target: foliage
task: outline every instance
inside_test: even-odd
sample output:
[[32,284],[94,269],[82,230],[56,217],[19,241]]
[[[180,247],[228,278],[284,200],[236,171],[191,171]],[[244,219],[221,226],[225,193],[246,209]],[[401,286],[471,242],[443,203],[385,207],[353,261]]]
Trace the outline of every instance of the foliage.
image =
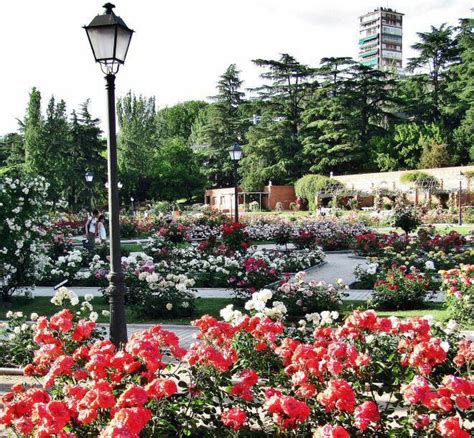
[[435,177],[424,172],[418,171],[414,171],[410,172],[405,172],[400,178],[401,183],[412,183],[416,186],[420,188],[435,188],[439,183]]
[[400,228],[408,235],[408,233],[416,229],[420,225],[420,221],[417,215],[415,210],[411,208],[403,208],[395,211],[394,215],[394,219],[393,226]]
[[285,282],[279,286],[273,294],[272,300],[277,301],[281,301],[285,306],[287,310],[287,318],[304,318],[304,315],[315,313],[331,311],[336,311],[340,309],[346,286],[340,281],[335,284],[328,284],[323,281],[319,282],[314,281],[306,282],[306,272],[298,272],[295,277],[295,282]]
[[[297,329],[284,325],[285,308],[281,303],[266,307],[270,297],[267,291],[261,291],[253,297],[246,315],[229,306],[221,311],[223,321],[207,315],[193,323],[199,330],[198,341],[187,350],[182,348],[176,335],[157,326],[135,334],[122,349],[116,349],[110,341],[93,342],[85,332],[80,341],[75,341],[77,329],[71,327],[69,313],[61,312],[37,325],[38,347],[33,362],[24,369],[27,375],[43,377],[43,388],[15,385],[2,399],[0,423],[22,435],[43,433],[49,435],[73,434],[91,436],[185,436],[189,435],[233,437],[240,436],[336,436],[346,437],[360,435],[409,436],[415,432],[420,437],[434,436],[468,438],[467,427],[472,418],[472,379],[469,374],[472,364],[473,346],[470,340],[460,339],[454,323],[444,328],[424,318],[400,319],[378,317],[374,311],[355,311],[344,321],[339,321],[336,313],[327,312],[308,314]],[[165,361],[166,350],[178,365],[169,367]],[[407,414],[400,417],[397,412],[406,408]],[[91,324],[84,320],[77,325]]]
[[297,196],[308,201],[309,208],[312,210],[316,210],[316,196],[325,189],[339,189],[343,188],[343,184],[336,180],[322,175],[307,174],[295,182],[295,192]]
[[246,228],[245,224],[236,222],[228,224],[223,224],[221,227],[221,233],[223,242],[227,249],[232,252],[245,252],[250,247],[250,243],[248,234],[245,229]]
[[155,122],[156,106],[154,97],[148,98],[141,96],[136,96],[130,91],[122,98],[118,99],[117,104],[117,117],[120,129],[120,133],[118,137],[118,153],[120,171],[123,178],[124,189],[130,196],[133,193],[136,200],[141,200],[146,199],[151,182],[151,166],[154,161],[143,157],[152,157],[156,145]]
[[48,195],[49,183],[42,177],[33,178],[28,176],[22,176],[17,178],[8,176],[1,179],[2,186],[0,192],[1,218],[0,239],[1,243],[0,258],[1,294],[4,301],[8,300],[11,295],[21,286],[32,286],[40,275],[42,270],[41,261],[45,252],[44,245],[46,241],[46,229],[49,223],[48,212],[52,205]]
[[377,308],[388,310],[401,310],[421,308],[427,298],[429,285],[424,276],[415,268],[407,272],[407,267],[403,265],[399,267],[395,266],[387,272],[386,277],[377,281],[374,286],[374,289],[371,301]]
[[460,323],[468,325],[474,323],[474,265],[461,265],[460,268],[452,269],[445,271],[440,271],[443,281],[443,289],[446,295],[445,300],[446,305],[451,317]]
[[[24,367],[34,360],[34,354],[38,347],[38,342],[42,337],[38,335],[39,327],[44,326],[45,318],[33,312],[29,318],[21,312],[10,312],[6,313],[7,321],[0,324],[0,365],[4,367]],[[74,292],[63,287],[57,291],[51,302],[62,309],[56,318],[52,319],[50,330],[50,335],[57,335],[59,326],[68,327],[71,332],[67,335],[72,337],[69,347],[74,346],[83,339],[83,335],[87,334],[88,343],[103,337],[103,330],[96,326],[95,322],[99,316],[92,305],[93,295],[88,295],[81,301]],[[104,315],[108,316],[108,311],[103,311]],[[85,319],[80,324],[79,319]]]

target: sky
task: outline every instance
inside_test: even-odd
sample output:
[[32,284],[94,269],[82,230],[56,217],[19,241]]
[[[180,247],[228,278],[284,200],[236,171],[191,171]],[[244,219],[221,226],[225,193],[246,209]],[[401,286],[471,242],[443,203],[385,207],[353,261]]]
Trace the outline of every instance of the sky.
[[[357,56],[358,16],[379,6],[390,7],[404,13],[404,62],[415,53],[408,47],[416,41],[416,32],[426,31],[445,22],[455,25],[460,17],[472,16],[472,0],[253,0],[115,0],[115,12],[135,31],[125,65],[120,69],[116,80],[117,96],[122,96],[129,90],[145,96],[155,96],[159,108],[194,99],[204,99],[215,94],[216,81],[230,63],[236,63],[246,88],[259,84],[260,69],[250,62],[256,58],[275,59],[282,53],[290,53],[301,62],[316,66],[324,56]],[[23,118],[32,86],[41,90],[44,108],[51,95],[66,101],[69,112],[87,99],[91,99],[90,111],[94,116],[106,121],[105,83],[99,65],[95,63],[83,27],[97,14],[103,12],[101,0],[30,0],[12,1],[0,0],[0,39],[1,43],[0,86],[0,134],[17,131],[18,120]]]

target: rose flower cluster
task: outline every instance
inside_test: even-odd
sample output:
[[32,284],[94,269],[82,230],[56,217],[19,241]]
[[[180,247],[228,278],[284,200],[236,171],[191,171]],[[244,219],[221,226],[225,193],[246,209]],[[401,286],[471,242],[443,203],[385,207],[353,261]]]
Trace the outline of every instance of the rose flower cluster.
[[157,326],[135,334],[121,350],[105,339],[91,343],[90,338],[95,323],[84,321],[75,322],[68,311],[62,311],[49,319],[39,318],[35,338],[39,347],[25,373],[41,378],[43,388],[15,386],[1,398],[0,423],[22,435],[40,437],[75,437],[88,436],[111,437],[186,436],[248,436],[254,433],[260,436],[297,436],[332,437],[368,436],[470,437],[474,383],[470,374],[474,360],[474,344],[426,318],[401,319],[380,317],[372,310],[352,312],[344,321],[310,314],[305,322],[292,327],[281,320],[273,320],[260,310],[247,314],[227,308],[224,321],[207,315],[193,323],[199,330],[196,341],[188,350],[181,348],[177,336]]

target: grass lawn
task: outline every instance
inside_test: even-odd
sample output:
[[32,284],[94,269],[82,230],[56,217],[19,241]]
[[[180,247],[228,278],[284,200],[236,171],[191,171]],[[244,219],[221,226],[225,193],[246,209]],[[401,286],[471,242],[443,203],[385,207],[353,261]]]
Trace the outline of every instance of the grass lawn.
[[[135,314],[129,306],[126,310],[127,323],[143,323],[182,324],[189,324],[192,320],[197,319],[201,316],[207,314],[217,317],[219,317],[219,311],[227,305],[232,303],[232,299],[228,298],[198,298],[196,301],[197,312],[196,316],[188,318],[177,318],[171,319],[161,318],[155,319],[147,317],[142,317]],[[50,316],[59,311],[59,307],[53,305],[50,301],[51,297],[37,297],[33,299],[29,299],[22,297],[13,297],[12,303],[7,305],[3,304],[0,307],[0,320],[5,320],[7,311],[21,311],[26,315],[36,312],[38,315]],[[91,302],[95,310],[100,314],[98,322],[108,323],[108,318],[101,315],[102,310],[109,310],[109,306],[103,297],[95,297]]]
[[[127,308],[127,323],[155,323],[185,325],[190,323],[192,320],[197,319],[206,314],[219,317],[219,311],[232,302],[232,298],[198,298],[196,301],[197,313],[194,317],[186,318],[177,318],[173,319],[161,318],[155,319],[147,317],[141,317],[137,315],[129,308]],[[31,300],[20,297],[14,297],[12,304],[7,306],[2,305],[0,309],[0,320],[4,320],[7,310],[17,311],[21,311],[26,315],[35,312],[41,315],[51,316],[60,309],[50,303],[50,298],[46,297],[37,297]],[[399,311],[377,311],[378,316],[396,316],[402,318],[418,316],[432,315],[438,321],[446,321],[449,319],[447,311],[443,308],[443,303],[428,303],[426,307],[422,309]],[[94,308],[100,315],[98,322],[107,323],[109,319],[101,315],[101,310],[108,310],[109,306],[102,297],[96,297],[92,302]],[[346,300],[343,305],[342,313],[346,314],[356,309],[366,309],[366,304],[364,301]],[[466,328],[469,329],[474,329],[474,324]]]
[[122,244],[121,247],[130,251],[131,252],[139,252],[143,251],[143,246],[140,244]]

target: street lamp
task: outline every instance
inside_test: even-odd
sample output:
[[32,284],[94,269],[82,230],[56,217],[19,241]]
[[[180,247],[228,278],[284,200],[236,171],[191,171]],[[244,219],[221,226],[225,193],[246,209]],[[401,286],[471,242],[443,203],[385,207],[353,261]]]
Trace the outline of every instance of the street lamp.
[[462,224],[462,180],[464,175],[462,171],[459,171],[459,182],[458,201],[459,214],[458,219],[458,225],[461,226]]
[[85,173],[85,179],[87,184],[89,188],[89,211],[92,212],[92,184],[94,176],[94,174],[93,173],[88,171],[88,172]]
[[[119,190],[121,190],[123,186],[123,184],[119,181],[117,184],[118,191]],[[108,180],[105,184],[106,189],[110,188],[109,187],[109,184]]]
[[114,5],[107,2],[104,6],[105,13],[94,18],[89,25],[84,27],[96,62],[100,63],[101,71],[105,74],[108,106],[108,188],[110,251],[110,271],[108,278],[110,284],[107,290],[110,304],[110,339],[117,346],[127,342],[127,330],[125,316],[125,306],[124,301],[126,290],[124,283],[124,278],[121,268],[120,229],[119,216],[119,204],[117,168],[116,110],[115,112],[115,76],[119,69],[120,65],[124,64],[133,33],[121,18],[115,15],[113,11]]
[[239,202],[238,197],[238,178],[237,169],[238,163],[242,156],[243,151],[241,147],[238,143],[234,143],[229,149],[229,153],[234,165],[234,183],[235,213],[234,211],[235,217],[235,222],[238,223],[239,221],[239,217],[238,206]]

